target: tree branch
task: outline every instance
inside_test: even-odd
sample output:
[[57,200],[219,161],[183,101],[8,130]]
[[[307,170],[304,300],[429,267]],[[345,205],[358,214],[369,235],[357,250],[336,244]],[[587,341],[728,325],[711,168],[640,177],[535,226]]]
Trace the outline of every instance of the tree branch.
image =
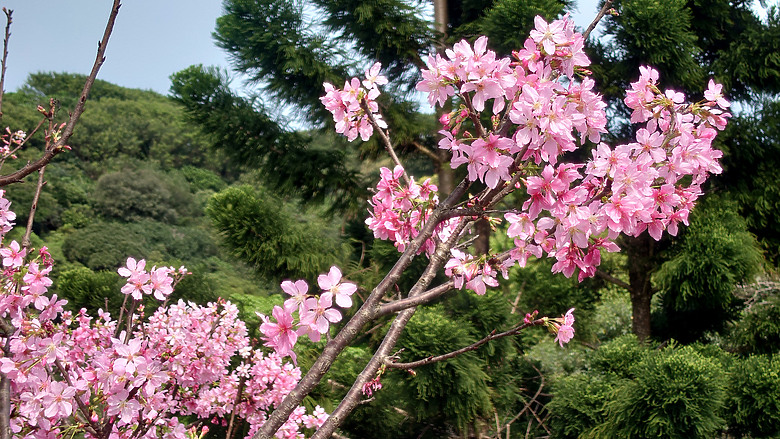
[[382,281],[377,285],[357,312],[345,325],[334,338],[327,343],[320,355],[306,374],[268,418],[266,422],[255,435],[253,439],[270,439],[309,392],[317,385],[333,363],[338,355],[351,343],[365,324],[376,318],[381,299],[400,278],[401,274],[411,263],[417,252],[425,242],[433,233],[437,225],[444,220],[443,213],[452,208],[456,203],[466,192],[471,184],[467,179],[463,179],[455,189],[431,214],[418,235],[414,238]]
[[74,128],[85,108],[85,103],[89,93],[94,83],[98,72],[105,60],[105,52],[111,34],[121,5],[119,0],[113,0],[113,4],[102,39],[98,44],[98,48],[96,58],[91,71],[82,90],[79,100],[69,118],[61,134],[60,139],[53,143],[51,147],[46,149],[43,155],[37,160],[8,175],[0,176],[0,187],[16,182],[20,182],[23,178],[45,166],[58,154],[63,150],[73,133]]
[[599,269],[596,269],[596,275],[612,283],[633,293],[634,290],[631,285],[615,277]]
[[0,120],[2,117],[2,106],[4,94],[4,83],[7,66],[8,44],[10,37],[10,29],[12,22],[12,16],[13,10],[10,10],[3,7],[2,10],[6,16],[6,20],[7,22],[5,30],[5,34],[3,46],[3,51],[2,64],[0,67]]
[[[358,376],[350,389],[337,407],[330,415],[326,421],[311,438],[313,439],[327,439],[358,404],[361,397],[363,385],[375,377],[377,372],[391,352],[398,340],[404,328],[417,309],[413,307],[404,310],[394,319],[389,330],[379,347],[363,370]],[[435,277],[438,270],[445,262],[450,249],[455,243],[466,222],[462,222],[456,228],[448,240],[438,245],[425,270],[410,291],[409,296],[413,297],[421,293]],[[451,201],[452,194],[446,201]],[[452,193],[457,193],[458,189]]]
[[607,0],[597,15],[591,23],[583,34],[583,40],[587,40],[590,34],[595,28],[599,22],[610,8],[614,0]]
[[428,148],[416,141],[412,141],[411,144],[419,151],[430,158],[434,163],[441,164],[443,160],[439,156]]
[[379,126],[374,117],[372,112],[368,106],[367,100],[365,98],[360,101],[361,107],[364,111],[370,123],[379,136],[386,150],[395,164],[402,167],[404,169],[403,173],[403,177],[407,185],[411,184],[411,180],[395,152],[389,137],[387,133]]
[[404,299],[397,300],[393,302],[380,306],[377,315],[381,316],[394,313],[399,312],[405,309],[421,305],[426,304],[453,289],[454,289],[454,282],[451,280],[443,284],[428,290],[415,296],[411,296]]
[[477,349],[490,341],[508,336],[517,335],[523,330],[529,327],[543,325],[545,321],[544,319],[537,319],[529,323],[523,323],[507,331],[497,334],[493,331],[491,334],[476,342],[470,345],[448,353],[433,357],[433,356],[417,361],[405,363],[400,363],[388,362],[387,366],[392,368],[403,369],[412,369],[433,363],[450,359],[460,355]]

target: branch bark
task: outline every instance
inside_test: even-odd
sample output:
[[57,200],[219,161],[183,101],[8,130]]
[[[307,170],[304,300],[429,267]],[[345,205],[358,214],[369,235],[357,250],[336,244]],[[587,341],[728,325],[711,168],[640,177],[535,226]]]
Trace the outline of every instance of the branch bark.
[[320,355],[306,374],[269,417],[265,424],[255,434],[254,439],[270,439],[309,392],[317,385],[333,363],[338,355],[352,342],[364,325],[377,317],[381,300],[390,289],[400,278],[403,271],[410,265],[418,250],[433,233],[437,224],[444,219],[444,213],[451,209],[466,192],[471,184],[464,178],[449,197],[432,213],[420,232],[412,241],[384,279],[377,285],[357,312],[346,324],[333,339],[328,342]]
[[538,319],[528,323],[524,323],[504,332],[496,334],[495,331],[482,339],[470,345],[448,353],[437,356],[428,357],[417,361],[405,363],[397,363],[391,362],[387,363],[387,367],[402,369],[412,369],[433,363],[450,359],[463,354],[477,349],[490,341],[508,336],[518,335],[523,330],[529,327],[543,325],[544,319]]
[[98,44],[98,48],[96,58],[91,71],[82,90],[79,100],[72,112],[62,132],[59,140],[53,143],[51,147],[46,149],[43,155],[37,160],[8,175],[0,176],[0,188],[12,183],[20,182],[23,178],[47,165],[50,161],[66,147],[68,141],[72,135],[75,126],[85,109],[85,103],[99,71],[105,60],[105,53],[109,39],[114,27],[115,21],[121,5],[119,0],[113,0],[111,11],[102,38]]

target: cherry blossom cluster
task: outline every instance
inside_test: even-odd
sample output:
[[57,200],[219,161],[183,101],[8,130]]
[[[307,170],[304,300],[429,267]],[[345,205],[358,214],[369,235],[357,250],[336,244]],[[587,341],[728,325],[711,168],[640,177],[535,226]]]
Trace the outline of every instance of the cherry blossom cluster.
[[549,319],[547,320],[549,327],[556,335],[555,342],[558,342],[561,347],[573,339],[575,331],[573,326],[575,319],[573,312],[576,308],[571,308],[559,319]]
[[293,349],[299,336],[307,335],[313,341],[319,341],[322,335],[327,333],[331,324],[341,322],[342,314],[333,307],[334,303],[344,309],[351,307],[353,302],[351,297],[357,290],[357,286],[353,283],[343,281],[341,271],[333,265],[328,273],[319,275],[317,281],[321,290],[318,295],[309,294],[309,285],[303,280],[292,281],[288,280],[281,283],[281,289],[291,297],[285,301],[283,307],[275,306],[272,312],[272,318],[258,313],[262,321],[260,328],[265,340],[265,345],[273,349],[280,356],[289,356],[296,362],[296,355]]
[[343,90],[338,89],[329,83],[323,83],[327,94],[319,99],[333,115],[336,132],[345,135],[350,142],[360,136],[363,141],[367,141],[373,133],[374,129],[369,117],[373,118],[378,127],[387,128],[386,124],[379,113],[378,104],[374,101],[380,94],[378,86],[387,84],[388,80],[385,76],[379,74],[381,67],[381,63],[375,63],[366,73],[366,77],[361,81],[356,77],[345,83]]
[[[45,294],[52,283],[48,277],[53,261],[45,247],[33,253],[14,242],[0,244],[3,267],[2,293],[0,297],[1,343],[7,348],[0,358],[0,371],[9,379],[11,387],[11,427],[15,437],[46,438],[72,437],[75,431],[89,438],[188,438],[196,433],[186,421],[194,416],[207,422],[225,423],[233,415],[249,424],[249,438],[265,421],[266,417],[296,385],[301,376],[300,370],[275,353],[267,354],[253,346],[235,305],[221,300],[204,306],[182,302],[161,307],[145,320],[140,302],[145,293],[164,301],[186,269],[155,268],[145,271],[146,261],[129,258],[126,265],[117,271],[129,281],[122,291],[138,305],[122,311],[118,320],[102,309],[96,318],[83,309],[76,313],[63,310],[67,302]],[[303,429],[317,429],[328,417],[320,406],[310,415],[300,406],[275,435],[280,438],[301,438]],[[0,220],[3,234],[12,227],[15,216],[0,190]],[[345,292],[334,285],[333,295],[343,304]]]
[[127,259],[126,266],[118,269],[120,276],[128,278],[126,285],[121,288],[122,293],[130,296],[135,300],[141,300],[144,295],[153,295],[157,300],[164,301],[173,292],[175,284],[180,278],[189,272],[182,266],[178,270],[171,267],[159,267],[154,266],[148,273],[145,269],[145,260],[136,261],[133,257]]
[[16,158],[14,153],[24,142],[27,136],[26,132],[19,130],[12,132],[9,127],[6,127],[5,132],[0,138],[0,160],[8,158]]
[[[636,142],[611,148],[599,140],[606,131],[606,104],[593,90],[595,83],[588,77],[578,80],[590,63],[582,50],[584,42],[567,17],[549,24],[537,16],[534,29],[521,50],[514,52],[515,61],[499,59],[487,47],[487,39],[481,36],[472,47],[464,40],[442,55],[430,56],[417,89],[428,93],[429,103],[443,105],[450,97],[460,100],[461,108],[441,119],[445,127],[439,146],[453,153],[452,168],[466,164],[470,181],[481,181],[490,188],[502,187],[515,177],[515,189],[524,187],[527,195],[521,207],[506,213],[508,237],[514,238],[515,247],[499,265],[454,249],[446,270],[456,283],[483,294],[486,286],[497,286],[496,271],[504,272],[515,263],[523,267],[530,256],[556,258],[552,270],[570,276],[578,271],[579,280],[594,275],[603,251],[618,251],[614,239],[621,233],[635,236],[646,231],[659,240],[664,230],[676,235],[679,222],[686,224],[688,213],[701,192],[700,186],[709,174],[721,172],[717,160],[722,154],[711,146],[717,131],[725,127],[728,103],[723,97],[720,86],[711,81],[702,103],[686,104],[682,93],[657,89],[658,72],[642,66],[639,79],[628,92],[625,102],[633,111],[631,122],[646,124],[636,132]],[[586,164],[561,163],[561,156],[588,141],[599,144]],[[492,98],[493,127],[482,128],[478,116]],[[470,119],[477,136],[461,128]]]
[[[420,186],[412,179],[406,185],[401,181],[405,170],[398,164],[392,171],[385,167],[380,168],[380,180],[376,188],[375,194],[369,203],[371,207],[369,217],[365,222],[376,238],[393,241],[395,246],[400,252],[404,251],[408,243],[417,236],[422,225],[428,218],[439,201],[437,194],[438,188],[427,178]],[[436,232],[440,238],[446,238],[451,232],[453,227],[459,222],[456,218],[437,225]],[[428,239],[420,250],[430,254],[436,248],[433,239]]]
[[[507,233],[515,245],[508,254],[476,257],[454,248],[444,270],[458,288],[466,287],[482,295],[488,286],[498,286],[497,273],[505,274],[515,263],[524,267],[529,257],[554,257],[553,271],[582,279],[594,275],[603,251],[619,251],[614,241],[619,234],[638,235],[646,231],[659,240],[665,230],[676,235],[679,223],[687,224],[688,213],[701,192],[700,187],[709,174],[722,172],[717,160],[722,154],[711,147],[713,139],[729,117],[721,86],[711,81],[703,101],[689,105],[681,92],[658,89],[658,72],[648,67],[641,67],[639,80],[631,85],[624,103],[633,111],[630,121],[643,125],[637,129],[635,142],[612,147],[599,141],[606,131],[606,103],[594,90],[595,82],[587,76],[590,62],[583,50],[584,38],[574,30],[574,23],[567,16],[549,23],[536,16],[535,27],[521,50],[513,52],[513,58],[500,58],[488,48],[487,37],[478,37],[473,46],[464,40],[442,54],[429,56],[416,90],[427,93],[430,106],[442,105],[453,99],[456,109],[440,118],[443,126],[439,147],[451,152],[453,169],[465,164],[469,180],[485,184],[489,189],[525,190],[521,205],[506,211]],[[436,202],[435,187],[431,185],[431,192],[418,197],[415,183],[401,184],[402,168],[383,170],[367,223],[377,238],[392,240],[401,250],[418,232]],[[587,163],[572,163],[563,155],[589,143],[596,144]],[[483,113],[488,113],[492,124],[483,127]],[[463,203],[467,207],[476,206],[476,198]],[[424,248],[430,252],[433,242]]]

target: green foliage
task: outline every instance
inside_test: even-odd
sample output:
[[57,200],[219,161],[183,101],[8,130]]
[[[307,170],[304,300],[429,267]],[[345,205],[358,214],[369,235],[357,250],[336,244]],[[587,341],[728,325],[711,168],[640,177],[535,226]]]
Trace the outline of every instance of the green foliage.
[[77,313],[81,308],[85,308],[92,313],[99,309],[112,311],[119,310],[125,297],[120,291],[125,282],[115,271],[94,271],[84,267],[63,271],[58,277],[55,288],[60,297],[68,300],[68,308]]
[[753,438],[776,438],[780,433],[780,355],[772,356],[752,356],[735,362],[730,374],[730,383],[726,410],[730,433]]
[[780,165],[780,101],[767,100],[757,105],[757,110],[734,118],[725,132],[724,148],[726,152],[723,162],[725,171],[718,179],[719,184],[727,188],[728,196],[738,203],[740,213],[745,219],[750,231],[755,234],[765,251],[768,259],[776,265],[780,262],[780,218],[777,214],[780,209],[780,174],[776,171]]
[[124,265],[128,257],[149,259],[149,263],[172,264],[182,261],[190,266],[216,254],[217,249],[212,237],[208,232],[196,227],[175,227],[147,220],[137,223],[96,222],[68,234],[63,244],[64,255],[70,260],[78,262],[93,270],[115,270],[120,266]]
[[596,45],[597,51],[602,51],[616,79],[620,81],[623,87],[627,86],[630,79],[638,76],[639,66],[650,65],[660,70],[660,78],[663,88],[670,85],[683,86],[685,90],[694,90],[704,84],[705,72],[697,61],[701,50],[697,45],[697,37],[692,28],[692,13],[685,0],[623,0],[614,2],[614,7],[620,12],[620,16],[605,20],[606,29],[605,34],[612,37],[604,46]]
[[593,317],[589,325],[593,330],[595,337],[601,341],[606,341],[629,333],[631,329],[631,314],[632,314],[630,297],[628,292],[616,286],[610,286],[602,290],[600,301],[595,306],[593,312]]
[[661,265],[654,277],[655,283],[660,292],[667,321],[666,335],[685,341],[694,340],[706,330],[720,329],[725,318],[731,313],[736,301],[733,292],[738,284],[750,280],[761,268],[763,257],[754,236],[748,232],[744,219],[737,214],[734,203],[715,197],[710,197],[691,214],[691,226],[684,230],[682,236],[670,249],[671,257]]
[[635,375],[634,366],[643,360],[648,355],[647,348],[639,343],[635,335],[629,334],[616,339],[599,347],[589,358],[589,367],[594,370],[621,378],[633,378]]
[[149,218],[171,224],[177,224],[181,217],[192,216],[192,198],[187,184],[182,180],[174,178],[161,172],[147,169],[127,170],[103,175],[97,182],[94,197],[95,207],[105,218],[128,221],[138,221],[145,218]]
[[759,296],[754,298],[755,302],[741,311],[739,318],[728,329],[725,342],[728,348],[741,354],[761,354],[780,353],[780,292],[776,289],[766,296]]
[[[490,413],[491,406],[489,389],[487,385],[489,378],[484,369],[484,363],[472,353],[466,353],[444,362],[438,362],[416,369],[416,376],[405,379],[401,384],[407,393],[414,398],[413,410],[418,420],[429,420],[443,417],[463,431],[476,417]],[[450,352],[475,341],[466,322],[449,318],[438,305],[430,308],[419,309],[410,321],[399,342],[399,346],[405,349],[403,359],[418,359]]]
[[419,74],[416,67],[424,65],[420,55],[428,51],[434,36],[428,22],[419,16],[417,8],[404,1],[394,0],[383,0],[367,2],[360,0],[316,0],[315,4],[328,14],[323,23],[328,30],[341,35],[341,40],[353,43],[354,49],[368,59],[380,62],[390,77],[409,76],[416,78]]
[[[307,203],[331,202],[337,210],[356,210],[355,200],[368,198],[362,188],[356,172],[345,167],[345,153],[335,150],[309,147],[310,137],[302,133],[290,132],[282,128],[260,109],[257,102],[235,95],[229,87],[227,80],[218,69],[192,66],[172,76],[172,92],[176,99],[185,106],[189,118],[199,126],[215,147],[224,152],[233,162],[241,167],[248,166],[258,168],[264,183],[284,194],[294,194]],[[316,90],[318,94],[321,87],[321,82]]]
[[197,167],[188,165],[181,168],[179,171],[186,181],[189,182],[194,191],[203,191],[208,190],[216,192],[226,188],[227,185],[223,179],[215,173],[207,169]]
[[509,56],[513,50],[518,50],[522,48],[529,33],[534,27],[534,17],[539,15],[549,22],[560,17],[573,3],[569,0],[540,0],[532,2],[524,0],[502,0],[493,2],[493,6],[485,12],[484,17],[476,23],[479,28],[479,33],[488,36],[491,48],[503,56]]
[[711,438],[726,425],[722,416],[726,397],[725,388],[726,384],[724,371],[720,363],[703,355],[691,346],[671,346],[646,357],[633,367],[633,380],[624,382],[614,394],[614,398],[607,403],[605,421],[589,432],[589,437],[647,438],[652,437],[677,438]]
[[213,196],[207,207],[207,213],[215,227],[221,234],[225,244],[236,257],[249,264],[260,274],[270,279],[298,278],[305,277],[313,278],[319,273],[327,271],[328,266],[340,258],[339,248],[335,242],[322,234],[323,226],[320,220],[311,216],[299,216],[292,212],[293,207],[288,205],[265,189],[254,189],[249,185],[231,187]]
[[605,406],[614,396],[615,390],[621,385],[621,380],[612,375],[602,374],[577,373],[561,377],[554,381],[554,396],[552,400],[546,407],[552,414],[549,424],[555,438],[579,438],[595,426],[605,422]]

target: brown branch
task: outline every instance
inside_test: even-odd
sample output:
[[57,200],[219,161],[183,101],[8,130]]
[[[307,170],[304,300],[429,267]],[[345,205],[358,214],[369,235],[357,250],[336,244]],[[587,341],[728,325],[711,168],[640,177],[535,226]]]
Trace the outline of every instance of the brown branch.
[[364,303],[333,339],[329,340],[321,354],[298,384],[285,398],[254,436],[255,439],[266,438],[271,438],[308,393],[318,384],[340,353],[351,343],[365,324],[376,318],[381,300],[395,283],[399,280],[402,273],[411,263],[420,248],[433,233],[436,227],[443,219],[443,212],[451,209],[470,187],[470,183],[467,179],[463,179],[453,192],[436,208],[422,228],[418,236],[414,238],[385,277],[373,290]]
[[238,385],[236,399],[234,403],[226,435],[226,439],[232,439],[237,429],[235,422],[236,413],[238,409],[238,405],[240,404],[245,385],[246,378],[242,377],[240,380]]
[[634,293],[634,290],[631,285],[603,271],[599,269],[596,269],[596,275],[616,285],[629,291],[630,292]]
[[430,158],[434,163],[441,164],[442,160],[439,156],[428,148],[416,141],[412,141],[411,144],[419,151]]
[[430,289],[418,295],[408,297],[404,299],[394,301],[390,303],[380,306],[377,315],[381,316],[394,313],[399,312],[405,309],[421,305],[426,304],[453,289],[454,289],[454,282],[450,280],[450,281],[436,287]]
[[496,334],[495,331],[482,339],[472,344],[457,350],[437,356],[431,356],[417,361],[406,363],[387,362],[387,366],[392,368],[403,369],[412,369],[436,362],[444,361],[477,349],[490,341],[508,336],[518,335],[523,330],[529,327],[543,325],[546,319],[537,319],[529,323],[524,323],[504,332]]
[[370,123],[379,136],[386,150],[395,164],[395,165],[400,166],[404,169],[403,173],[403,177],[407,185],[411,184],[411,180],[395,152],[388,134],[379,126],[374,117],[372,112],[368,106],[367,100],[365,98],[360,101],[361,107],[364,111]]
[[23,178],[45,166],[58,154],[64,149],[73,133],[74,128],[85,108],[85,103],[97,76],[98,72],[105,60],[105,53],[110,36],[113,30],[116,18],[120,8],[120,0],[113,0],[111,12],[108,18],[102,39],[98,44],[98,48],[96,58],[91,71],[85,82],[78,102],[72,112],[61,134],[61,137],[50,148],[49,147],[39,159],[8,175],[0,176],[0,187],[13,183],[20,182]]
[[38,181],[32,202],[31,203],[30,211],[24,236],[21,244],[23,249],[28,250],[31,245],[31,236],[34,219],[43,185],[45,184],[44,175],[46,167],[44,166],[39,169],[39,176]]
[[[326,421],[311,438],[313,439],[327,439],[359,403],[362,393],[363,386],[377,375],[378,369],[384,365],[405,327],[417,309],[413,307],[404,310],[394,319],[388,331],[379,347],[354,382],[350,389],[336,408],[330,415]],[[449,238],[444,242],[440,242],[432,255],[426,268],[409,293],[409,297],[413,297],[423,292],[434,279],[438,271],[445,263],[451,247],[456,243],[460,233],[466,224],[462,222],[455,229]],[[444,209],[454,201],[453,196],[468,188],[464,180],[443,204]],[[438,207],[431,216],[436,215],[439,211]],[[425,224],[425,228],[429,226],[431,222]]]
[[591,23],[583,34],[583,40],[587,40],[590,34],[595,28],[599,22],[610,8],[614,0],[607,0],[597,15]]
[[3,7],[2,10],[6,16],[6,21],[7,21],[3,46],[3,55],[0,70],[0,119],[2,119],[2,106],[4,94],[4,83],[7,66],[8,44],[10,36],[10,29],[12,22],[12,16],[13,10],[10,10]]

